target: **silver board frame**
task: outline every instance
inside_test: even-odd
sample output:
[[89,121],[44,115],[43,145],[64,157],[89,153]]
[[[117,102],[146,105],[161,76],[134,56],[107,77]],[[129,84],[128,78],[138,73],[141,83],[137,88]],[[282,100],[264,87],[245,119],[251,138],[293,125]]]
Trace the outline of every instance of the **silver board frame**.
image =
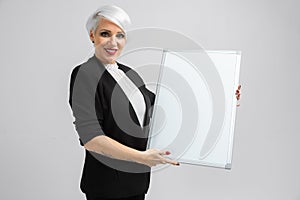
[[[156,89],[156,98],[154,106],[153,115],[150,124],[149,138],[147,148],[156,148],[170,150],[172,154],[167,157],[175,159],[182,163],[227,169],[231,169],[232,165],[232,160],[235,120],[236,118],[236,107],[237,101],[235,97],[235,90],[238,86],[239,80],[241,57],[241,51],[217,50],[219,51],[198,51],[194,50],[188,51],[178,51],[164,50],[163,53],[158,81]],[[202,80],[203,88],[207,87],[207,102],[211,100],[213,102],[211,106],[214,113],[212,116],[222,116],[221,119],[224,119],[217,135],[216,133],[218,129],[214,129],[214,133],[207,132],[205,137],[202,130],[198,126],[193,136],[187,136],[194,139],[189,143],[181,144],[182,136],[178,144],[164,146],[160,139],[165,138],[158,135],[164,135],[168,128],[162,128],[158,121],[161,120],[161,110],[164,109],[161,99],[166,100],[166,95],[164,95],[164,87],[168,86],[166,76],[172,76],[171,68],[179,70],[179,76],[186,72],[181,71],[182,65],[176,63],[181,63],[180,59],[189,64],[185,66],[191,66],[200,72],[198,77],[188,79]],[[224,110],[221,109],[213,109],[223,102],[218,102],[213,100],[216,93],[220,93],[217,99],[221,99],[224,94]],[[216,81],[223,85],[218,88],[223,88],[224,93],[217,90],[218,86],[209,87],[208,85],[214,85]],[[199,151],[203,150],[205,145],[210,147],[202,156],[197,157]],[[173,112],[167,110],[164,114],[166,118],[169,116],[174,116]],[[197,87],[200,85],[194,84],[188,84],[192,87]],[[206,124],[209,128],[204,130],[213,130],[214,123],[211,128]],[[188,104],[184,101],[180,102],[182,99],[179,98],[179,103]],[[160,131],[156,131],[158,126],[160,126]],[[183,81],[188,78],[183,76]],[[212,134],[211,140],[208,139]],[[175,60],[173,64],[171,59]],[[167,139],[163,139],[168,143]],[[204,119],[204,116],[199,117]],[[178,56],[179,60],[176,60]],[[175,142],[177,140],[173,138]],[[176,96],[176,91],[174,95]]]

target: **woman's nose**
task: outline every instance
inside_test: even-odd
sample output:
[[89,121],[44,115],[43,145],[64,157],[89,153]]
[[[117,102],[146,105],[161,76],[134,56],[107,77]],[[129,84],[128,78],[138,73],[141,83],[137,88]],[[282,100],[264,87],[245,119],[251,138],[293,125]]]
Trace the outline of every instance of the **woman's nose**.
[[110,38],[109,42],[114,45],[118,44],[117,43],[117,38],[114,36],[110,37]]

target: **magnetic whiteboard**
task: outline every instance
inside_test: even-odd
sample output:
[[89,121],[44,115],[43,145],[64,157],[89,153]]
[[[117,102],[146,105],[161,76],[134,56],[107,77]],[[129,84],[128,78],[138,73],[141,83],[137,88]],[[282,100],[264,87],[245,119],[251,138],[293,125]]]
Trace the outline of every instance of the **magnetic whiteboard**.
[[169,150],[172,154],[167,156],[182,163],[208,166],[231,169],[236,107],[237,101],[235,95],[235,91],[238,87],[241,52],[237,51],[176,51],[164,50],[156,92],[156,96],[153,114],[150,124],[150,131],[148,143],[148,148],[155,148]]

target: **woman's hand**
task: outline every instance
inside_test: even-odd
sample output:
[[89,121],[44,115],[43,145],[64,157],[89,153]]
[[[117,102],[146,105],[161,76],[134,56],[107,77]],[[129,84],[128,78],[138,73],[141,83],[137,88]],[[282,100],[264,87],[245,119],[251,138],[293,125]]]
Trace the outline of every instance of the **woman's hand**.
[[[240,94],[241,96],[240,88],[241,90],[241,85],[239,84],[235,94],[238,101],[240,100]],[[241,105],[238,103],[237,106],[238,107]]]
[[161,150],[155,149],[149,149],[147,150],[142,152],[142,163],[151,167],[155,166],[158,164],[168,164],[179,165],[179,162],[172,160],[168,158],[164,157],[164,155],[167,155],[172,154],[168,151]]

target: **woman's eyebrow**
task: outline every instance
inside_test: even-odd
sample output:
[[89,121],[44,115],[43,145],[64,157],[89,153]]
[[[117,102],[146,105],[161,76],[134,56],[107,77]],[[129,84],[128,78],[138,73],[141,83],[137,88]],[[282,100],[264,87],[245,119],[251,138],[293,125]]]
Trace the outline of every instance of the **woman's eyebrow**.
[[[111,32],[110,30],[106,29],[100,29],[100,31],[104,31]],[[124,34],[124,32],[123,31],[119,31],[116,33],[120,33]]]
[[104,29],[99,30],[101,31],[105,30],[103,31],[112,32],[110,30]]

